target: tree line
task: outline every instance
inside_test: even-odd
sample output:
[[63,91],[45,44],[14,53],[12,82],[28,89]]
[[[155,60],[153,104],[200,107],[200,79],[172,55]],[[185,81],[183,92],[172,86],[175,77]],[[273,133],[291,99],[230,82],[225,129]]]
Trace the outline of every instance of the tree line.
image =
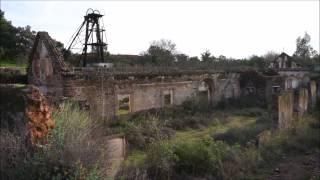
[[35,38],[36,32],[31,30],[31,26],[21,27],[16,27],[12,25],[11,21],[6,20],[4,16],[4,12],[0,10],[0,60],[4,62],[12,63],[25,64],[27,61],[28,55],[30,52]]
[[[36,35],[36,31],[32,30],[30,25],[23,27],[16,27],[12,25],[11,21],[7,20],[4,15],[5,15],[4,11],[0,10],[0,63],[5,65],[9,64],[16,65],[26,65],[35,40]],[[63,44],[60,42],[56,41],[57,47],[63,48]]]
[[[157,41],[153,41],[145,52],[141,53],[140,56],[134,59],[126,58],[120,60],[116,58],[113,58],[109,53],[107,58],[116,65],[122,66],[123,65],[146,65],[167,66],[198,67],[213,68],[236,67],[253,67],[258,69],[262,69],[267,67],[269,63],[275,59],[279,54],[275,52],[271,51],[261,56],[255,55],[249,56],[251,57],[241,59],[229,58],[223,55],[216,56],[212,54],[209,50],[204,51],[199,57],[195,56],[189,56],[185,54],[178,52],[176,48],[176,44],[170,40],[162,39]],[[318,52],[311,47],[310,42],[311,39],[309,34],[305,33],[303,37],[298,37],[296,41],[296,51],[292,55],[292,59],[297,63],[303,67],[309,66],[313,64],[320,63],[319,56]]]
[[[223,55],[215,56],[208,49],[199,56],[189,56],[186,54],[178,52],[176,48],[176,44],[170,40],[162,39],[152,42],[147,50],[138,56],[130,56],[113,55],[108,52],[105,53],[105,59],[109,62],[113,63],[117,66],[167,66],[190,67],[205,67],[216,68],[240,66],[260,68],[265,68],[269,62],[275,59],[278,54],[271,51],[262,56],[254,55],[248,58],[239,59],[229,58]],[[32,30],[30,26],[22,27],[16,27],[4,17],[4,12],[0,10],[0,62],[6,62],[14,64],[27,64],[28,56],[30,53],[36,36],[36,32]],[[319,55],[317,51],[313,49],[310,43],[311,38],[309,34],[305,32],[304,36],[296,38],[296,50],[292,56],[300,65],[307,66],[315,63],[319,63]],[[81,55],[66,51],[63,47],[62,43],[56,40],[57,47],[63,50],[63,51],[66,56],[66,62],[76,66],[80,66]]]

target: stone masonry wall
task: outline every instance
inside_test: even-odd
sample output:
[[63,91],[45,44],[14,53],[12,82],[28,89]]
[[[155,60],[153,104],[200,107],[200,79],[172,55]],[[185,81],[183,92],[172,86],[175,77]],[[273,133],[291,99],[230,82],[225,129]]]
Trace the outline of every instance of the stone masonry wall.
[[56,100],[60,96],[62,96],[63,83],[61,74],[68,69],[64,62],[63,57],[60,51],[56,48],[56,44],[50,37],[47,32],[38,32],[35,41],[31,54],[29,58],[29,63],[27,71],[28,73],[28,83],[37,86],[41,92],[43,94],[48,97],[51,102]]
[[211,83],[206,84],[210,87],[207,93],[211,95],[209,100],[216,103],[226,98],[237,98],[240,94],[240,90],[238,78],[239,76],[236,74],[223,75],[223,78],[219,78],[219,73],[205,76],[201,75],[168,76],[150,77],[146,75],[144,78],[133,76],[121,77],[106,75],[102,73],[90,74],[82,73],[78,74],[66,73],[64,76],[64,96],[76,101],[88,108],[93,115],[103,118],[111,118],[117,115],[117,111],[119,106],[118,100],[118,96],[125,96],[129,97],[130,112],[136,112],[156,108],[160,108],[165,106],[164,99],[165,93],[170,93],[171,101],[171,105],[179,105],[188,98],[198,95],[200,84],[206,79],[210,79]]
[[293,120],[293,107],[294,103],[293,92],[291,91],[285,91],[281,93],[281,94],[278,98],[278,129],[286,129],[290,127],[291,127]]
[[106,81],[104,77],[97,77],[94,79],[90,79],[86,80],[85,78],[81,78],[70,75],[64,77],[64,81],[68,85],[64,87],[64,96],[71,100],[78,102],[81,107],[89,111],[91,115],[97,118],[113,117],[115,114],[114,107],[115,109],[115,91],[113,82]]
[[305,114],[307,112],[308,108],[308,89],[304,88],[302,88],[299,90],[298,103],[298,115],[301,116]]
[[316,91],[315,89],[312,89],[312,84],[308,90],[308,88],[304,88],[302,87],[296,90],[291,90],[283,91],[279,94],[277,95],[273,95],[272,107],[273,117],[276,126],[274,127],[280,130],[289,128],[293,125],[293,120],[296,116],[297,115],[300,117],[304,115],[312,104],[312,97],[309,96],[309,92]]
[[310,105],[313,109],[316,105],[317,97],[317,89],[316,82],[314,81],[310,81]]
[[[167,70],[162,68],[145,71],[118,71],[115,69],[95,68],[68,68],[64,62],[61,52],[56,47],[55,43],[46,32],[38,32],[30,58],[28,69],[28,80],[30,84],[36,85],[45,96],[51,101],[69,99],[76,101],[93,115],[100,118],[110,118],[116,116],[121,103],[119,98],[126,97],[129,108],[129,113],[172,105],[179,105],[188,98],[194,96],[207,94],[209,102],[214,105],[226,99],[237,98],[241,95],[240,84],[240,76],[241,72],[227,71],[196,70],[190,71],[183,71],[183,69]],[[287,86],[287,89],[293,85],[298,89],[307,84],[311,84],[307,93],[305,89],[298,93],[299,97],[295,105],[295,107],[301,115],[307,110],[306,99],[309,95],[309,101],[312,108],[316,105],[317,91],[316,83],[313,81],[309,83],[308,71],[279,71],[279,75],[264,77],[265,88],[261,91],[262,97],[265,92],[265,99],[271,104],[271,100]],[[292,106],[294,106],[294,101],[292,93],[284,92],[277,98],[276,109],[280,128],[286,128],[292,116]],[[297,82],[292,84],[291,78],[296,78]]]
[[171,91],[173,96],[172,99],[172,104],[175,105],[180,105],[186,98],[190,97],[194,94],[196,93],[197,82],[189,81],[181,81],[183,82],[169,83],[159,83],[139,84],[135,84],[134,86],[132,96],[133,94],[133,105],[132,110],[133,112],[150,109],[153,108],[159,108],[164,107],[163,96],[163,92],[166,91]]

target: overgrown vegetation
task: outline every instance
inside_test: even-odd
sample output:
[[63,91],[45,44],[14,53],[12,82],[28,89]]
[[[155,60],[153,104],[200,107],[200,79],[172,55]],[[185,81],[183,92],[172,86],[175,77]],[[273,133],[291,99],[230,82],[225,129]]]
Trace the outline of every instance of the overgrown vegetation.
[[26,66],[26,63],[18,63],[12,60],[6,59],[1,59],[0,63],[0,67],[15,67],[26,68],[27,64]]
[[[269,113],[265,110],[257,107],[214,110],[205,102],[190,102],[186,101],[182,106],[145,112],[116,120],[107,131],[113,130],[109,133],[124,133],[129,143],[129,153],[115,179],[192,179],[196,178],[213,179],[232,179],[236,177],[240,179],[267,179],[274,168],[282,159],[283,155],[292,156],[307,153],[319,153],[320,135],[319,137],[320,123],[319,112],[296,119],[293,128],[279,132],[275,131],[271,133],[272,120]],[[1,159],[1,178],[30,179],[105,179],[105,168],[109,166],[105,159],[106,154],[102,135],[106,129],[100,129],[101,125],[89,118],[88,114],[71,103],[66,103],[54,111],[54,119],[56,123],[56,127],[47,139],[47,144],[32,149],[25,143],[26,139],[7,130],[1,130],[1,157],[7,157]],[[207,109],[200,110],[202,103],[206,104]]]
[[256,119],[254,123],[250,123],[245,126],[239,127],[233,127],[227,130],[226,132],[214,134],[212,135],[215,140],[222,140],[227,143],[230,144],[234,144],[238,143],[239,144],[244,145],[250,141],[250,140],[254,140],[259,134],[260,133],[271,128],[272,126],[271,116],[267,113],[263,111],[261,115],[257,114],[257,113],[261,113],[261,110],[260,112],[249,110],[245,111],[245,115],[250,117],[251,116],[256,117]]
[[[47,139],[47,143],[46,144],[31,148],[27,143],[25,139],[5,130],[1,130],[1,157],[8,157],[6,158],[1,158],[1,179],[92,179],[90,180],[101,179],[105,172],[104,168],[106,163],[104,157],[107,152],[101,151],[106,149],[101,137],[101,131],[93,120],[89,118],[88,114],[80,109],[72,103],[63,103],[60,108],[55,111],[53,116],[56,124],[56,126]],[[10,155],[6,154],[9,152],[11,153]]]
[[[176,133],[168,137],[155,139],[144,144],[139,150],[133,148],[119,173],[117,178],[122,179],[191,179],[195,178],[216,179],[233,179],[236,177],[240,179],[266,179],[273,171],[275,166],[285,154],[288,156],[295,156],[296,154],[313,153],[319,153],[319,147],[317,146],[320,142],[320,122],[319,113],[315,113],[296,119],[293,128],[284,131],[271,133],[272,121],[269,113],[260,108],[249,108],[231,111],[206,111],[201,113],[201,115],[194,113],[186,103],[186,107],[182,106],[180,110],[174,109],[176,116],[171,116],[172,109],[164,112],[154,113],[139,119],[139,124],[143,120],[147,125],[151,118],[156,118],[158,123],[162,121],[161,125],[173,129]],[[184,125],[183,120],[179,121],[182,125],[177,128],[170,122],[179,119],[179,112],[183,112],[187,115],[181,117],[182,119],[188,116],[198,117],[205,116],[208,120],[204,123],[200,120],[195,122],[191,127],[187,120]],[[140,129],[140,133],[143,134],[144,129]],[[138,143],[133,141],[129,141],[129,143]],[[209,115],[212,113],[217,116]]]

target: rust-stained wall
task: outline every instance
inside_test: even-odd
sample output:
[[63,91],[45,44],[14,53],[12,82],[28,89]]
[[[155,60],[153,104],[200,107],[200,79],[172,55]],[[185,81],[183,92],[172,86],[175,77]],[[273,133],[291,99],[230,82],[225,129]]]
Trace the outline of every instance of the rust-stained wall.
[[26,90],[26,94],[25,98],[26,102],[26,109],[25,113],[28,120],[27,124],[27,128],[31,139],[32,144],[37,144],[42,142],[45,141],[45,138],[54,127],[54,122],[51,116],[51,109],[47,102],[47,101],[44,96],[40,93],[39,89],[33,86],[29,86]]
[[18,136],[21,140],[25,141],[27,146],[32,145],[46,143],[46,137],[54,127],[54,122],[51,116],[51,111],[52,109],[48,103],[46,98],[42,95],[37,87],[30,85],[22,88],[7,84],[8,85],[0,85],[0,120],[1,130],[7,131],[7,130]]
[[272,113],[273,119],[275,123],[275,128],[280,129],[278,130],[286,129],[291,127],[293,123],[293,120],[297,115],[301,117],[302,116],[307,112],[309,108],[311,103],[310,104],[311,99],[309,95],[310,89],[301,87],[300,89],[294,90],[289,90],[283,91],[277,95],[278,94],[274,94],[272,100]]
[[293,111],[294,101],[293,92],[291,91],[283,91],[278,97],[278,125],[277,123],[278,129],[286,129],[290,127],[291,127],[293,120]]
[[313,109],[316,105],[317,97],[317,88],[316,81],[310,81],[310,105]]
[[301,116],[305,114],[307,112],[308,108],[308,101],[309,103],[308,94],[308,89],[304,88],[302,88],[299,90],[298,99],[298,112],[299,116]]

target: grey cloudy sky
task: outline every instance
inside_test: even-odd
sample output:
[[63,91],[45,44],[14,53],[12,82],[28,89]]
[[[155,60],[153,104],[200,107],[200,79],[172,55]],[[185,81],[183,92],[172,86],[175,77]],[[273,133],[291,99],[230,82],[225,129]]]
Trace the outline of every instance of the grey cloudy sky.
[[178,51],[193,56],[198,56],[206,50],[210,50],[214,56],[223,55],[228,57],[241,58],[247,57],[253,54],[262,55],[269,51],[293,53],[295,49],[295,41],[298,36],[303,36],[304,32],[308,32],[311,37],[311,44],[319,53],[319,0],[311,1],[189,1],[84,1],[16,1],[2,0],[1,8],[5,13],[5,17],[17,26],[23,26],[30,25],[34,31],[47,31],[53,38],[66,44],[83,20],[83,16],[88,8],[97,9],[104,14],[104,22],[107,31],[108,49],[112,54],[138,54],[147,49],[152,40],[169,39],[176,43]]

